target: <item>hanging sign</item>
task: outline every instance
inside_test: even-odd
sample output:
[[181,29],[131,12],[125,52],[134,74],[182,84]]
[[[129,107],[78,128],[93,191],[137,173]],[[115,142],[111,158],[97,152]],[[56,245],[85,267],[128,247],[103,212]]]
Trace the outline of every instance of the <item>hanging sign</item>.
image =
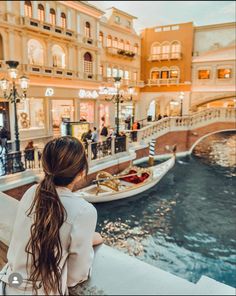
[[53,96],[54,94],[54,89],[52,88],[47,88],[45,92],[45,96]]

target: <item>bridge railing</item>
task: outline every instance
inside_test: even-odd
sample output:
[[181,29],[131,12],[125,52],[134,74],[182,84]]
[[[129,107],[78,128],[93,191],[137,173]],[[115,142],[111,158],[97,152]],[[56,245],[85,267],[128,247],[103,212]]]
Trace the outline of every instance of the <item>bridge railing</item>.
[[[141,142],[148,138],[155,136],[161,136],[169,132],[174,131],[189,130],[201,127],[212,123],[219,122],[234,122],[236,117],[236,108],[210,108],[205,110],[204,110],[191,114],[187,116],[165,117],[160,120],[153,122],[149,125],[141,129],[137,130],[133,130],[125,131],[130,134],[133,141]],[[131,136],[136,132],[136,138]]]

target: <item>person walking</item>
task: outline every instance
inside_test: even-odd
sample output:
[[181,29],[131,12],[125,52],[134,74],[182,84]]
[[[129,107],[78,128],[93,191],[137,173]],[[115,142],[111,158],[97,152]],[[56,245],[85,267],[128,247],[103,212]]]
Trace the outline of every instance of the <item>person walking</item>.
[[106,124],[102,124],[102,128],[100,134],[102,142],[106,141],[108,134],[108,130],[106,126],[104,125]]
[[3,153],[7,153],[8,151],[7,143],[8,137],[9,132],[7,130],[4,126],[0,126],[0,133],[1,145],[2,149],[1,150],[5,152]]
[[[83,145],[78,139],[68,136],[52,139],[45,145],[42,156],[42,165],[44,173],[43,179],[39,184],[35,184],[26,191],[19,203],[7,256],[7,263],[0,272],[0,291],[5,295],[68,295],[68,288],[88,280],[94,255],[93,246],[103,243],[101,235],[95,231],[97,219],[97,212],[93,205],[86,201],[73,191],[77,184],[87,175],[88,165]],[[9,276],[13,273],[21,274],[23,281],[19,287],[12,287]]]
[[92,147],[93,159],[96,159],[97,157],[97,149],[98,137],[97,128],[95,127],[94,126],[91,139],[92,141],[92,145],[91,143]]

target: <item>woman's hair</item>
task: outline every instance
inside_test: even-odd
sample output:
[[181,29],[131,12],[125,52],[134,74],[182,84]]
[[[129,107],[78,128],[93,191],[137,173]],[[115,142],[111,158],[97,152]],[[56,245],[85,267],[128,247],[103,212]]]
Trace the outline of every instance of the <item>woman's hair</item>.
[[37,290],[42,286],[47,296],[52,292],[56,293],[58,291],[62,295],[61,280],[61,271],[59,264],[62,257],[62,248],[59,231],[66,218],[66,211],[56,191],[56,186],[67,186],[73,181],[78,174],[88,170],[88,166],[85,151],[81,142],[75,138],[67,136],[55,139],[47,143],[43,151],[42,158],[42,166],[45,173],[45,177],[37,187],[34,199],[27,213],[28,216],[32,215],[34,221],[30,230],[31,236],[26,246],[25,250],[27,253],[27,267],[31,255],[31,261],[28,280],[32,282],[33,289],[37,295]]

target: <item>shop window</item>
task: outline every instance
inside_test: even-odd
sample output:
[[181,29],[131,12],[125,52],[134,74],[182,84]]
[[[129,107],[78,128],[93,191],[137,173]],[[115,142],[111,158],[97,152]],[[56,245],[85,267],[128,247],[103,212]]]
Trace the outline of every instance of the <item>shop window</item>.
[[160,72],[158,71],[152,71],[151,74],[151,79],[155,80],[160,78]]
[[86,22],[85,25],[85,37],[90,38],[91,36],[91,26],[89,22]]
[[32,18],[32,6],[31,1],[25,1],[24,8],[25,16],[30,17],[28,18]]
[[129,79],[129,71],[124,71],[124,79]]
[[178,78],[179,74],[178,76],[178,70],[171,70],[170,73],[170,78]]
[[53,123],[54,135],[57,135],[58,132],[62,121],[64,120],[73,121],[74,119],[74,104],[73,100],[72,100],[66,99],[68,100],[52,100],[52,117]]
[[119,77],[123,78],[124,74],[124,71],[121,69],[119,69]]
[[118,39],[116,38],[114,38],[113,43],[113,47],[116,48],[118,47]]
[[198,73],[198,79],[210,79],[210,70],[199,70]]
[[113,68],[112,75],[113,77],[117,77],[118,75],[118,70],[115,68]]
[[231,78],[231,74],[232,70],[228,68],[226,69],[219,69],[217,70],[218,74],[218,79],[227,79]]
[[30,39],[28,42],[28,62],[29,64],[38,65],[43,65],[44,63],[44,53],[42,44],[38,41],[34,39]]
[[85,120],[90,123],[94,123],[94,102],[90,101],[92,102],[81,102],[80,105],[80,120]]
[[44,7],[42,4],[39,4],[38,7],[38,19],[42,22],[44,22],[45,18],[45,14]]
[[111,47],[112,45],[112,37],[109,35],[107,38],[107,47]]
[[103,32],[100,31],[99,36],[99,40],[103,46],[103,39],[104,37]]
[[52,51],[53,65],[54,67],[58,67],[65,68],[65,54],[63,49],[58,45],[53,45],[52,47]]
[[130,43],[127,41],[125,44],[125,50],[129,51],[130,49]]
[[107,67],[107,77],[111,77],[111,72],[112,74],[111,69],[110,67]]
[[118,47],[120,49],[124,49],[124,40],[121,39],[119,42]]
[[50,23],[55,26],[56,24],[56,14],[54,9],[52,7],[50,10]]
[[44,124],[45,120],[44,115],[44,101],[43,99],[33,98],[29,99],[26,99],[26,100],[19,103],[17,108],[18,116],[19,129],[38,128],[44,128]]
[[84,72],[87,73],[91,74],[93,73],[92,56],[89,52],[88,52],[84,54]]
[[101,128],[102,124],[105,124],[107,126],[111,125],[110,124],[110,112],[109,103],[106,104],[100,104],[99,109],[100,126]]
[[169,71],[165,70],[166,71],[161,71],[161,79],[168,79],[169,77]]
[[62,12],[61,15],[61,26],[62,28],[66,28],[66,16],[64,12]]
[[3,43],[3,39],[1,33],[0,35],[0,60],[4,60]]

